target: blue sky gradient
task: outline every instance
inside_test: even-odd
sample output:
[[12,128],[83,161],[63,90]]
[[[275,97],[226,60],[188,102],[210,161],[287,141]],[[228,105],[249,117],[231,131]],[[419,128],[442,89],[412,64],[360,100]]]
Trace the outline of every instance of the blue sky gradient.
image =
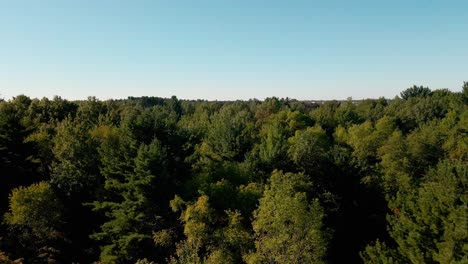
[[262,0],[210,1],[205,0],[193,1],[130,1],[90,0],[72,1],[0,0],[0,97],[7,98],[20,94],[38,97],[58,95],[70,99],[83,99],[90,95],[103,99],[142,95],[168,97],[172,95],[185,99],[233,100],[276,96],[303,99],[329,99],[393,97],[406,88],[414,84],[457,91],[468,78],[468,1],[398,1],[266,1]]

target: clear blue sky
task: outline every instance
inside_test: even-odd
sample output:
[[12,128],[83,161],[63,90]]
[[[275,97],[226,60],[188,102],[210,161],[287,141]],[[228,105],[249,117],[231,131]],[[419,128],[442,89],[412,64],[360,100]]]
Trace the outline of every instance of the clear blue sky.
[[0,97],[7,98],[20,94],[38,97],[58,95],[71,99],[80,99],[93,95],[102,99],[144,95],[168,97],[172,95],[185,99],[243,99],[275,96],[302,99],[329,99],[393,97],[402,90],[414,84],[457,91],[468,78],[468,1],[395,0],[389,1],[339,1],[212,0],[122,1],[112,0],[48,1],[0,0]]

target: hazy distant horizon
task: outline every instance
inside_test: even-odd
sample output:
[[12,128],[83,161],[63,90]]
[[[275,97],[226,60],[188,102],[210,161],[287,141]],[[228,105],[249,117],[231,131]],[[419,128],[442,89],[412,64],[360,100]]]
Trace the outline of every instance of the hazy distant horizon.
[[[22,93],[10,96],[5,96],[0,89],[0,99],[9,100],[16,96],[23,95],[33,98],[41,99],[46,97],[51,100],[56,96],[71,101],[77,101],[86,100],[90,97],[94,97],[98,99],[103,101],[108,100],[124,100],[133,97],[137,98],[142,97],[149,97],[170,98],[175,95],[179,100],[195,100],[217,101],[256,100],[263,100],[274,97],[279,98],[287,98],[300,101],[330,101],[335,100],[342,101],[350,99],[355,100],[377,99],[381,98],[392,99],[400,95],[400,92],[410,87],[409,86],[404,88],[399,92],[392,96],[387,96],[365,97],[359,98],[351,96],[347,96],[336,98],[320,98],[316,97],[304,98],[299,98],[288,96],[279,96],[275,95],[260,97],[230,98],[209,98],[183,97],[176,94],[163,96],[155,94],[153,95],[130,95],[119,97],[107,97],[97,96],[92,94],[82,97],[76,98],[72,98],[58,94],[43,96],[45,95],[34,95]],[[428,87],[432,90],[441,89],[448,89],[454,92],[458,92],[462,90],[462,83],[458,89],[440,88],[434,88]]]

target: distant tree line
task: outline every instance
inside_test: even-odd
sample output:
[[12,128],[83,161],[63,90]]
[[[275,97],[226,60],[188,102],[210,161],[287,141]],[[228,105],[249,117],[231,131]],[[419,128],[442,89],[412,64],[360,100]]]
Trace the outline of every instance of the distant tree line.
[[0,263],[179,263],[183,264],[238,263],[468,263],[468,83],[464,83],[461,93],[413,86],[391,100],[333,101],[317,104],[289,99],[268,98],[263,101],[256,100],[225,102],[196,101],[147,97],[102,101],[92,97],[82,101],[68,101],[59,97],[35,99],[22,95],[0,102]]

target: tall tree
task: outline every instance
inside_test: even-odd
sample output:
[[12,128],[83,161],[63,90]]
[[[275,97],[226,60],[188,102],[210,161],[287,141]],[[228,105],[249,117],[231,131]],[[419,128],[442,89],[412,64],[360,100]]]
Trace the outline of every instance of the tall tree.
[[468,259],[468,210],[466,202],[468,198],[468,192],[466,187],[468,183],[468,167],[465,163],[444,161],[439,164],[436,169],[431,169],[421,183],[410,190],[399,191],[396,196],[389,201],[389,206],[393,212],[388,217],[390,234],[396,244],[396,248],[380,242],[366,248],[362,255],[364,263],[466,263]]
[[329,238],[329,233],[325,229],[322,222],[324,213],[319,201],[307,194],[313,184],[302,174],[283,173],[279,171],[274,171],[260,201],[259,207],[254,214],[253,227],[255,234],[256,242],[255,240],[256,251],[245,256],[246,263],[324,263],[324,258],[326,254],[327,242]]
[[212,116],[211,123],[206,140],[203,143],[200,148],[201,154],[215,160],[242,161],[245,157],[246,153],[251,149],[253,140],[252,135],[252,131],[254,127],[254,123],[252,121],[252,113],[243,105],[239,103],[236,103],[231,105],[225,105],[219,112]]
[[[109,192],[109,196],[114,199],[93,203],[96,210],[101,210],[105,212],[108,219],[101,227],[101,232],[94,234],[93,238],[104,242],[101,253],[101,261],[108,263],[126,263],[144,258],[146,254],[154,258],[151,254],[152,242],[152,232],[158,230],[158,206],[156,198],[158,193],[164,192],[166,177],[166,153],[158,140],[154,139],[149,145],[141,144],[134,158],[126,156],[125,153],[116,153],[119,149],[127,147],[119,144],[109,145],[104,145],[100,155],[104,155],[102,172],[105,178],[105,187]],[[126,163],[126,159],[132,159],[131,163]]]
[[0,169],[1,173],[0,178],[0,212],[5,211],[7,206],[8,195],[11,189],[20,186],[29,184],[35,181],[38,181],[45,176],[38,173],[38,165],[33,161],[36,156],[36,150],[34,142],[26,142],[26,140],[35,129],[31,126],[32,121],[27,116],[27,111],[31,101],[27,96],[19,96],[8,102],[0,102]]
[[53,140],[54,146],[52,150],[55,158],[51,165],[51,173],[50,182],[58,194],[65,208],[64,213],[64,217],[66,220],[67,238],[71,241],[71,245],[67,248],[69,257],[69,261],[84,262],[91,262],[96,256],[92,249],[96,244],[88,237],[99,225],[98,217],[93,213],[89,207],[82,204],[96,200],[102,194],[103,188],[103,180],[99,170],[100,162],[97,148],[99,142],[95,130],[93,136],[88,123],[82,122],[78,119],[67,118],[60,123],[56,129],[56,134]]
[[171,257],[170,263],[174,264],[197,263],[232,263],[232,264],[241,262],[241,255],[251,248],[252,242],[250,232],[242,225],[243,219],[239,211],[226,210],[221,214],[217,213],[211,206],[207,195],[202,195],[194,202],[184,202],[181,198],[177,196],[171,201],[171,205],[174,211],[181,211],[180,219],[184,226],[184,234],[186,238],[177,244],[176,254]]

